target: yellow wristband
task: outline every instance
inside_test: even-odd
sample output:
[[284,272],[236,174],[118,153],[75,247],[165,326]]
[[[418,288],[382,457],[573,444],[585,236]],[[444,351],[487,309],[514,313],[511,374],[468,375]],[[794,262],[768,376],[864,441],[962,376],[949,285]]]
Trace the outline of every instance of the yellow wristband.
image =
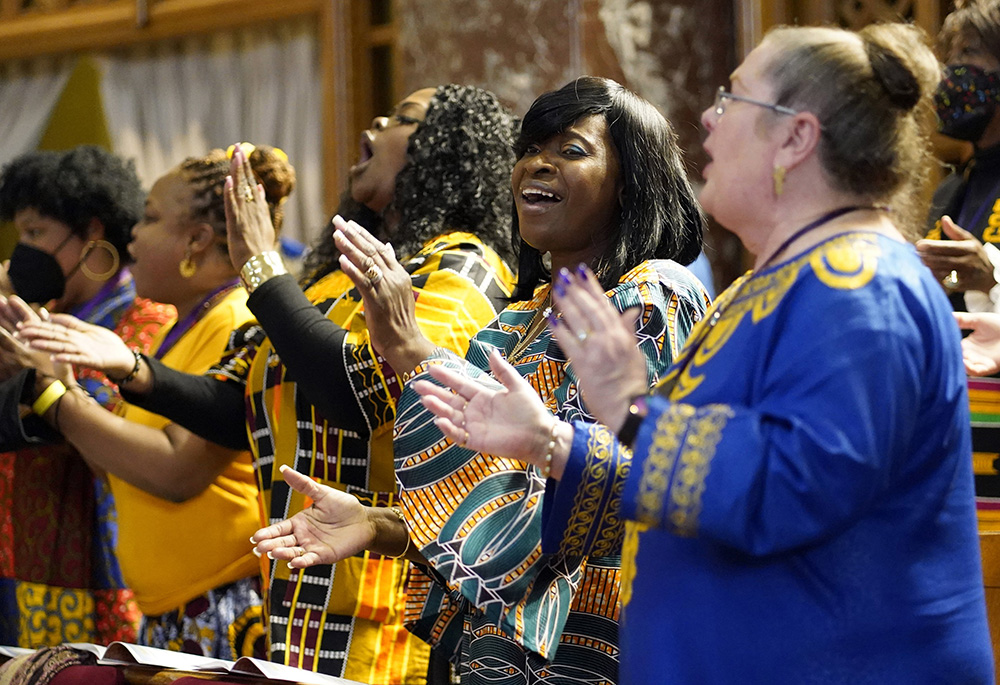
[[67,391],[66,387],[60,380],[55,380],[42,392],[32,405],[32,411],[39,417],[43,416]]

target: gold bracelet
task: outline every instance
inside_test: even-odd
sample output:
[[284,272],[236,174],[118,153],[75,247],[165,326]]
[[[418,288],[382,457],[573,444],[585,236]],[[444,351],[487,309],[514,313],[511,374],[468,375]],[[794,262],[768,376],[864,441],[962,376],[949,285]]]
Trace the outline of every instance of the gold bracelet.
[[411,541],[408,526],[405,518],[401,510],[397,507],[390,507],[389,509],[398,517],[406,532],[406,543],[403,550],[400,554],[394,556],[388,555],[382,555],[388,558],[395,559],[399,559],[405,557],[410,547]]
[[55,380],[42,392],[32,405],[32,410],[37,416],[41,417],[61,398],[66,394],[67,390],[66,386],[59,380]]
[[249,258],[242,267],[240,271],[240,279],[248,294],[253,292],[263,283],[273,277],[288,273],[278,252],[274,251],[267,251]]
[[546,479],[550,478],[553,455],[556,445],[556,432],[560,423],[559,419],[555,418],[550,430],[549,441],[547,446],[542,469],[542,477]]

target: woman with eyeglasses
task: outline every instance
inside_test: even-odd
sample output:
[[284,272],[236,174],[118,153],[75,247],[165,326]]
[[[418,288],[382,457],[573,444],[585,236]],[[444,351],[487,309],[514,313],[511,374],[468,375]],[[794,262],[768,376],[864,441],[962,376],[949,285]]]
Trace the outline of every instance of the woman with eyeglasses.
[[928,156],[923,110],[938,79],[938,65],[915,27],[879,24],[857,33],[827,28],[779,28],[771,31],[733,74],[732,84],[702,116],[709,158],[701,204],[755,255],[754,268],[718,299],[664,381],[650,395],[632,331],[608,305],[591,272],[565,273],[570,284],[554,298],[563,315],[553,327],[592,413],[633,451],[592,450],[586,425],[555,420],[522,380],[499,365],[505,388],[487,388],[440,367],[429,372],[451,392],[426,381],[416,385],[447,435],[490,438],[485,450],[551,466],[552,482],[544,494],[544,552],[583,555],[615,538],[623,543],[622,683],[739,683],[991,683],[994,679],[973,503],[968,406],[958,333],[941,286],[904,239],[898,205],[917,201],[907,192]]

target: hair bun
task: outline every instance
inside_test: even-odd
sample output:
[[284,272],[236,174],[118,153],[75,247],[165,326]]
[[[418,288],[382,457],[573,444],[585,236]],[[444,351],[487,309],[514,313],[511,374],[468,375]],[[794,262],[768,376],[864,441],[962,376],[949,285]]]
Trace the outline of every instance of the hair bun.
[[902,24],[877,24],[864,28],[860,34],[875,77],[885,91],[892,106],[903,111],[909,111],[916,107],[924,95],[936,86],[939,76],[937,62],[930,57],[929,51],[916,49],[925,45],[922,32],[913,26]]
[[906,111],[913,109],[921,99],[920,85],[917,79],[896,54],[886,47],[870,40],[865,40],[865,47],[875,76],[886,92],[892,105],[897,108]]
[[256,145],[249,155],[248,159],[254,174],[264,189],[266,202],[273,207],[272,216],[276,230],[280,230],[283,219],[283,213],[281,206],[294,189],[296,182],[295,170],[288,161],[288,157],[282,150],[266,145]]
[[255,175],[264,187],[266,199],[270,203],[280,203],[294,190],[296,179],[295,170],[288,161],[288,157],[282,150],[266,145],[256,145],[247,158]]

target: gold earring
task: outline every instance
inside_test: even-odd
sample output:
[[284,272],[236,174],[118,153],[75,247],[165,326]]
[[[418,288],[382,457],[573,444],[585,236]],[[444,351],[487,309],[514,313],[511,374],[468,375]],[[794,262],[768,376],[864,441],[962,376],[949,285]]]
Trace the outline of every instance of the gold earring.
[[[112,277],[118,271],[120,264],[120,256],[115,246],[106,240],[101,239],[99,240],[91,240],[85,246],[81,255],[80,270],[88,279],[96,281],[105,281]],[[108,271],[102,274],[96,273],[87,266],[86,261],[92,251],[99,247],[108,251],[112,261],[112,265]]]
[[186,279],[194,276],[197,270],[197,265],[191,260],[191,248],[188,247],[184,258],[179,265],[179,271],[181,276]]
[[783,165],[776,164],[773,169],[773,181],[774,191],[776,196],[782,196],[784,183],[787,170]]

